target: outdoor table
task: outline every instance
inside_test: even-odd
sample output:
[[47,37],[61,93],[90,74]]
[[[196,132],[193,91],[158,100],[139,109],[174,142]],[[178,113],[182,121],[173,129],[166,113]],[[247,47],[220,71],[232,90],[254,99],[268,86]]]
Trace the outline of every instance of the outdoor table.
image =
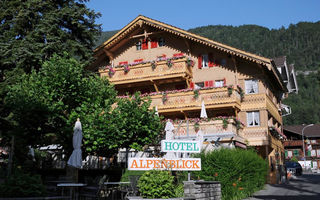
[[59,183],[58,182],[57,187],[62,187],[62,197],[63,195],[64,188],[69,188],[70,192],[69,190],[70,194],[68,195],[70,195],[70,199],[73,199],[78,200],[79,194],[77,190],[80,187],[86,186],[88,184],[80,183]]
[[117,189],[118,191],[119,187],[118,186],[128,185],[131,183],[129,182],[105,182],[102,184],[106,186],[106,190],[111,193],[112,196],[112,200],[114,199],[114,189]]

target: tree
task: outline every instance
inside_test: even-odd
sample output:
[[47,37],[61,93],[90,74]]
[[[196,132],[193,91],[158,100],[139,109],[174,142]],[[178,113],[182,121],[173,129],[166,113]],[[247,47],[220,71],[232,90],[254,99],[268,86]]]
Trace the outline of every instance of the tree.
[[72,141],[73,127],[77,117],[79,117],[82,123],[84,139],[84,154],[89,153],[108,157],[119,150],[119,148],[132,148],[141,149],[144,145],[149,144],[156,138],[161,129],[160,118],[156,116],[154,111],[149,110],[150,102],[136,94],[134,98],[128,99],[117,99],[115,90],[109,83],[107,79],[103,79],[84,70],[84,65],[82,65],[76,60],[65,55],[62,57],[54,55],[50,60],[44,63],[38,73],[34,69],[30,75],[23,75],[18,83],[10,87],[8,95],[5,100],[6,104],[12,111],[12,119],[16,124],[16,129],[15,134],[19,137],[24,139],[24,146],[29,145],[43,145],[55,143],[61,144],[69,155],[72,151]]
[[23,1],[13,0],[2,0],[0,3],[0,56],[1,76],[4,72],[4,69],[23,68],[26,72],[30,72],[33,68],[38,69],[44,61],[51,57],[54,53],[62,55],[63,51],[67,51],[71,56],[77,56],[80,61],[89,61],[92,57],[92,48],[96,37],[100,34],[101,30],[100,25],[95,24],[95,19],[101,15],[89,9],[83,4],[89,0],[53,0],[49,1],[37,0],[27,0]]

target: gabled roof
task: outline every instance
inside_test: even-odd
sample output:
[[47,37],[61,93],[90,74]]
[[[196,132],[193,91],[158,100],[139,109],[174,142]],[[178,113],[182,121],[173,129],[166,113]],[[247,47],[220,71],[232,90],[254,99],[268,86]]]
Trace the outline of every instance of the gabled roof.
[[140,15],[132,21],[123,28],[117,33],[105,42],[96,48],[94,51],[96,54],[106,49],[106,50],[110,48],[119,42],[123,39],[133,30],[138,26],[142,26],[144,24],[154,27],[160,30],[165,31],[196,42],[209,46],[230,54],[250,61],[259,64],[268,68],[268,70],[272,72],[279,84],[282,89],[286,92],[286,87],[285,87],[277,69],[275,69],[274,61],[271,59],[256,55],[233,47],[220,43],[198,35],[189,32],[171,25],[166,24],[162,22]]
[[286,60],[286,56],[280,56],[282,57],[278,57],[273,59],[274,61],[276,66],[279,67],[277,66],[281,67],[285,65]]
[[[304,129],[304,135],[307,137],[319,137],[320,139],[320,124],[315,124],[315,125],[308,127]],[[302,129],[307,125],[294,125],[290,126],[284,126],[284,130],[286,131],[300,135],[302,135]]]

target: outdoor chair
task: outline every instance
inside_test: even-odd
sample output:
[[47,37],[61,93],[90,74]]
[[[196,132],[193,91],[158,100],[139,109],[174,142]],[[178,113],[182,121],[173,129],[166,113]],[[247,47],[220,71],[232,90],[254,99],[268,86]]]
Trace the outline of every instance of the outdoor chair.
[[108,179],[106,175],[103,176],[103,177],[99,179],[97,183],[95,185],[91,185],[81,188],[80,195],[80,199],[85,200],[90,200],[103,199],[108,195],[106,194],[105,193],[104,187],[103,183],[108,181]]
[[138,194],[138,181],[140,177],[141,176],[136,175],[133,175],[129,176],[130,185],[129,186],[127,189],[126,196],[125,194],[125,199],[128,199],[129,196],[137,196]]

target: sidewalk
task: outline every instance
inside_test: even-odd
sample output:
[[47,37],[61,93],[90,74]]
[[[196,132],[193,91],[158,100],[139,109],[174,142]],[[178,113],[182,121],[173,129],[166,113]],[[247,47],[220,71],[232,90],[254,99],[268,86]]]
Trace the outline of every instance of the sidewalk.
[[252,197],[243,200],[320,200],[319,182],[320,184],[320,174],[306,173],[301,176],[295,177],[297,176],[292,176],[288,183],[275,185],[265,184],[265,188],[255,193]]

